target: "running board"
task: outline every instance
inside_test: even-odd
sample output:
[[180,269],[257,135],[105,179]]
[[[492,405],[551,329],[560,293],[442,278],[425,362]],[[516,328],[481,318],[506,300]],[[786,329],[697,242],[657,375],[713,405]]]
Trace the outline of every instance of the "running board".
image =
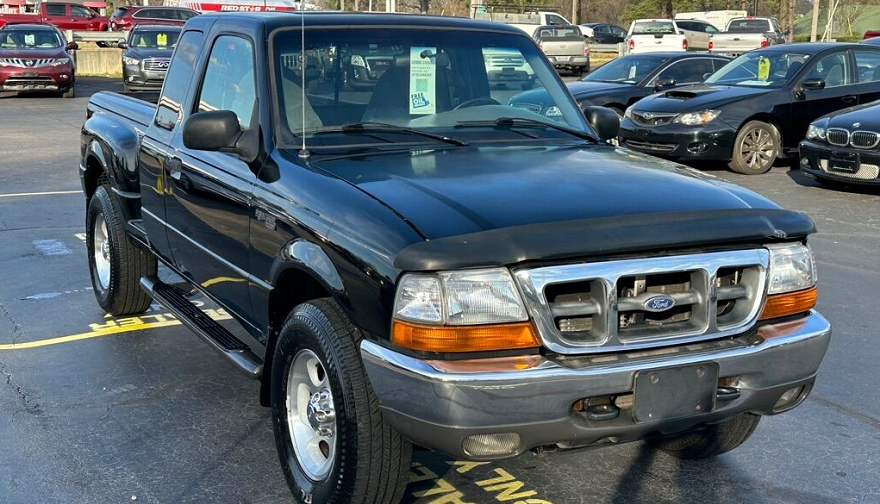
[[260,379],[263,368],[262,361],[250,351],[249,347],[190,302],[180,290],[155,278],[149,277],[142,277],[140,281],[142,289],[147,293],[158,303],[175,315],[179,321],[193,331],[250,378]]

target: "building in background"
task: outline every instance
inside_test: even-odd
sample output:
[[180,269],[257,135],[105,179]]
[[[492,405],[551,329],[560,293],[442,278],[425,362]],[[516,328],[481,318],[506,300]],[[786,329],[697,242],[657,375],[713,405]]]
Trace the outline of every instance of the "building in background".
[[289,0],[165,0],[164,5],[185,7],[202,12],[252,12],[275,11],[292,11],[299,10],[302,4],[305,10],[319,10],[318,6],[312,3],[308,2],[301,3],[297,1]]

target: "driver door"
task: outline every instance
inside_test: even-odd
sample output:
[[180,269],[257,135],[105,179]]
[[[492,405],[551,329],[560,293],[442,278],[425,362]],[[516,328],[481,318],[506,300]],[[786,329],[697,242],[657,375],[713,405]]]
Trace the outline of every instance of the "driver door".
[[85,7],[80,5],[73,5],[69,5],[70,13],[70,22],[73,30],[87,30],[93,17],[92,11]]
[[[849,50],[840,50],[820,57],[808,63],[809,67],[806,72],[802,74],[794,88],[792,106],[792,127],[785,144],[790,147],[804,138],[809,123],[822,116],[841,109],[858,104],[857,86],[855,82],[855,70]],[[805,89],[802,84],[805,80],[821,79],[826,85],[821,89]]]

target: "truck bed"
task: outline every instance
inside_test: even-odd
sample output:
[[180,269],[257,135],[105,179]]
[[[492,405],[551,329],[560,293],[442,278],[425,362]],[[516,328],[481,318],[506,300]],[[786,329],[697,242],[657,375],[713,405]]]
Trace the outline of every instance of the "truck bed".
[[89,109],[93,111],[98,110],[120,116],[130,121],[146,128],[152,120],[156,110],[155,102],[158,97],[152,93],[146,94],[139,93],[137,96],[111,92],[103,91],[97,93],[90,98],[89,105]]

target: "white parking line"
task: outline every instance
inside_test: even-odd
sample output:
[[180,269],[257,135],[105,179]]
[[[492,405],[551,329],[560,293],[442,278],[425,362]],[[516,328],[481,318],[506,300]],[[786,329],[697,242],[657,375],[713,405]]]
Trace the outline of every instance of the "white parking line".
[[53,195],[76,194],[80,194],[83,192],[80,190],[70,190],[68,191],[52,191],[40,192],[18,193],[0,194],[0,198],[25,197],[34,196]]

